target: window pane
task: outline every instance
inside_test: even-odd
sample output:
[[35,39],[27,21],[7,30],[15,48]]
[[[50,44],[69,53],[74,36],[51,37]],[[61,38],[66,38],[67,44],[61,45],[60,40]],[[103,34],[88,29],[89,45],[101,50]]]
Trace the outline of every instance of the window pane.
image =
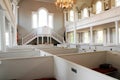
[[89,13],[88,15],[88,10],[89,9],[85,8],[83,10],[83,18],[88,17]]
[[89,32],[84,32],[83,37],[83,43],[89,43]]
[[116,6],[120,6],[120,0],[116,0]]
[[40,10],[39,11],[39,27],[47,26],[47,21],[48,23],[47,19],[48,15],[46,10],[42,9]]
[[70,21],[72,21],[73,23],[74,19],[74,11],[72,9],[70,12]]
[[70,40],[72,44],[73,42],[74,44],[74,33],[72,31],[71,36]]
[[49,22],[48,23],[50,24],[48,24],[50,28],[53,28],[53,15],[49,15]]
[[9,46],[9,33],[7,31],[5,34],[6,42],[6,46]]
[[68,34],[68,42],[70,43],[74,43],[74,34],[75,33],[71,32],[69,33]]
[[37,22],[37,13],[33,13],[32,16],[32,28],[37,28],[38,27]]
[[97,41],[95,41],[99,44],[103,43],[103,31],[101,30],[102,31],[97,31],[97,36],[96,34],[97,38]]
[[102,10],[102,2],[100,1],[99,0],[96,4],[96,14],[100,13]]

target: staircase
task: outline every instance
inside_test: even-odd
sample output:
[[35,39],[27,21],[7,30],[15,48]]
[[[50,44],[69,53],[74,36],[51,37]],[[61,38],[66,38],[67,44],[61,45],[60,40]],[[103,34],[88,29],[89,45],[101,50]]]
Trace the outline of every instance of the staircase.
[[[56,32],[53,29],[50,29],[50,28],[45,26],[45,27],[38,28],[33,30],[34,30],[22,38],[22,45],[26,45],[35,39],[40,37],[48,37],[51,38],[57,41],[57,42],[59,42],[59,43],[63,43],[64,37],[63,37]],[[37,41],[38,43],[39,41]],[[52,43],[49,41],[50,43]],[[38,40],[38,39],[37,40]]]

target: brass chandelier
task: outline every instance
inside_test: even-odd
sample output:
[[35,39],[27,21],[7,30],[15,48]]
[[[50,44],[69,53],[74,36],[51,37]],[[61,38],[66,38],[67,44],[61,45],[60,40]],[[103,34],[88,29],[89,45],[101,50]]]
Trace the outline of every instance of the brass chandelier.
[[68,10],[72,9],[73,5],[75,4],[75,0],[57,0],[55,3],[57,7],[61,8],[63,10]]

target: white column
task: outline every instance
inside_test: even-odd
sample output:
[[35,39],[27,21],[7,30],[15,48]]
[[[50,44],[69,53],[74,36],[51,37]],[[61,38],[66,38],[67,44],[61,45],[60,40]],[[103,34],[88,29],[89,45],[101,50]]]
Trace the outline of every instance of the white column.
[[49,44],[49,36],[47,36],[47,44]]
[[76,23],[78,20],[77,16],[78,18],[77,13],[75,13],[74,16],[75,20],[74,18],[74,43],[77,43],[77,36],[76,27]]
[[50,35],[50,44],[52,44],[52,40]]
[[82,32],[80,32],[79,35],[79,43],[83,42],[82,41]]
[[107,43],[107,30],[105,28],[103,31],[103,44],[106,45]]
[[65,24],[64,25],[66,26],[66,21],[67,23],[66,18],[67,18],[66,13],[68,12],[64,11],[64,22]]
[[13,28],[14,32],[14,36],[13,39],[14,37],[13,41],[13,45],[16,46],[17,44],[17,26],[14,26]]
[[90,27],[90,43],[92,46],[93,42],[93,27]]
[[39,43],[39,37],[37,35],[37,46]]
[[74,42],[75,44],[77,42],[76,37],[77,39],[76,34],[76,29],[74,27]]
[[110,39],[111,41],[110,36],[110,28],[107,28],[107,44],[110,44]]
[[1,49],[1,51],[6,51],[6,46],[5,33],[5,12],[2,10],[0,10],[0,31],[1,29],[0,33],[1,31],[0,35],[1,33],[0,37],[2,38],[0,38],[1,44],[0,43]]
[[11,27],[11,23],[8,23],[9,31],[9,46],[12,47],[12,32]]
[[42,35],[42,45],[44,41],[44,37]]
[[118,21],[115,21],[115,26],[116,38],[116,45],[120,44],[119,43],[119,30]]
[[18,24],[18,10],[19,6],[16,6],[15,16],[16,18],[16,24]]

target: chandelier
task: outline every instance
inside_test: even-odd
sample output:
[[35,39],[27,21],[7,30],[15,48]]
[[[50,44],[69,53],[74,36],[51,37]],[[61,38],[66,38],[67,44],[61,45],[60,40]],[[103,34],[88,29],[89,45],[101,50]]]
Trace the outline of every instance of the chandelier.
[[57,6],[63,10],[68,10],[72,9],[73,6],[75,2],[75,0],[58,0],[55,2],[56,6]]

